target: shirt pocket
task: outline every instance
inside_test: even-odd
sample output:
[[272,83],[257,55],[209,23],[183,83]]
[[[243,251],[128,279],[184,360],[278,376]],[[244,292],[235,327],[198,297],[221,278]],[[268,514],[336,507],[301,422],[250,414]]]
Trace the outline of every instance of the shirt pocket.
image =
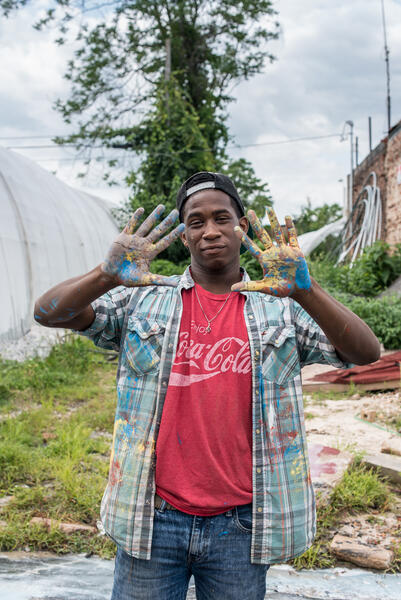
[[126,359],[133,371],[139,376],[158,371],[160,361],[165,330],[165,324],[152,320],[129,316],[124,344],[124,348]]
[[294,326],[271,326],[262,331],[262,358],[263,356],[262,369],[263,375],[266,380],[282,385],[300,374],[300,365],[296,342],[296,334]]

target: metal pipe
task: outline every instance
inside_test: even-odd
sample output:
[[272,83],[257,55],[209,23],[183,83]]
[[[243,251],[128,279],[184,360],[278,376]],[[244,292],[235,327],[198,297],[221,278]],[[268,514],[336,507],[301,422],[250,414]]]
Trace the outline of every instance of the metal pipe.
[[368,118],[369,142],[369,152],[373,151],[372,150],[372,120],[370,115]]

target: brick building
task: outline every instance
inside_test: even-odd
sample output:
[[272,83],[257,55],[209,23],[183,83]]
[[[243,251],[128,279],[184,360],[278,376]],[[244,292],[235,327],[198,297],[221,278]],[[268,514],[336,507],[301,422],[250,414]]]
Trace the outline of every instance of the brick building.
[[401,242],[401,120],[390,130],[388,136],[381,141],[366,157],[354,171],[353,182],[353,206],[362,190],[371,172],[376,172],[377,186],[380,190],[383,220],[382,219],[381,239],[392,245]]

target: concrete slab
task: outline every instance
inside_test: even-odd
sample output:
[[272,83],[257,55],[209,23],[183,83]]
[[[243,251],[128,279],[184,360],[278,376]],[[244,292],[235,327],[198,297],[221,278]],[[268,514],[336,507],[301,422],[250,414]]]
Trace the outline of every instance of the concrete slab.
[[[102,560],[98,558],[86,558],[82,555],[71,555],[63,557],[52,557],[45,553],[32,555],[25,554],[26,558],[22,558],[23,553],[5,553],[0,555],[0,578],[1,600],[109,600],[113,581],[114,561]],[[355,569],[340,568],[310,571],[306,570],[298,571],[287,565],[275,565],[268,570],[266,600],[360,600],[398,600],[401,596],[401,575],[383,574]],[[191,580],[186,600],[195,600],[195,591]]]
[[382,454],[378,455],[368,455],[363,458],[364,462],[369,466],[373,467],[379,471],[382,475],[389,478],[393,482],[401,486],[401,457],[393,455],[387,454]]

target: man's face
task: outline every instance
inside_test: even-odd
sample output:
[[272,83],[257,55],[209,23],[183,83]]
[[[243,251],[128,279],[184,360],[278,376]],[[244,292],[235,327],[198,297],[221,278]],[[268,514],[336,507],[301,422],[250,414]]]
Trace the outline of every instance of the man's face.
[[247,232],[248,227],[247,217],[239,217],[230,197],[220,190],[208,189],[194,193],[185,203],[183,210],[183,220],[186,227],[181,237],[184,245],[188,247],[191,254],[192,263],[196,263],[204,269],[213,271],[221,269],[238,260],[241,242],[234,232],[234,227],[238,225]]

